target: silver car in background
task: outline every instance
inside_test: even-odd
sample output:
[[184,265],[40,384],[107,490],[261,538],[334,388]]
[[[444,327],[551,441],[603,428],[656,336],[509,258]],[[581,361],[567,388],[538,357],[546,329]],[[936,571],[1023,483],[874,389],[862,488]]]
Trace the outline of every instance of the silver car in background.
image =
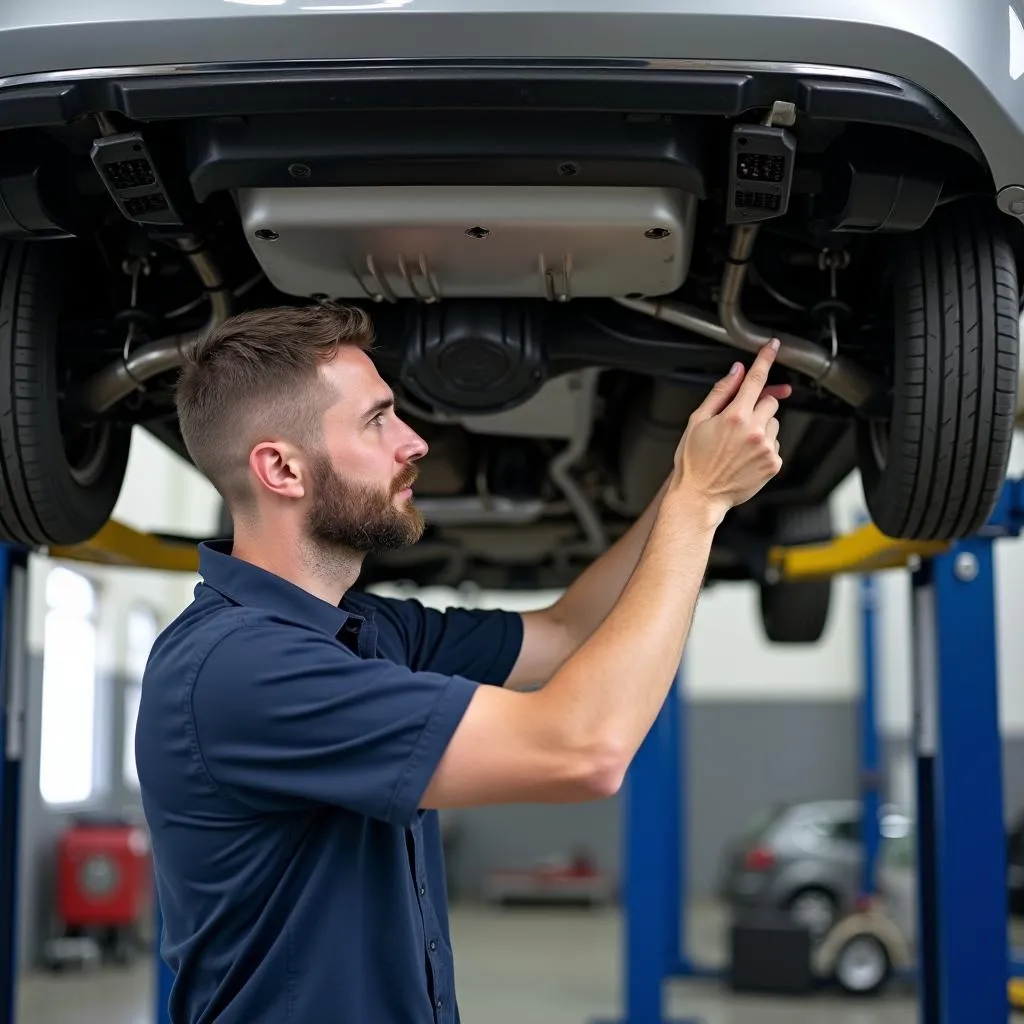
[[[792,919],[805,926],[815,941],[821,939],[841,917],[854,910],[861,888],[864,859],[861,838],[861,803],[856,800],[822,800],[775,805],[755,817],[744,832],[724,851],[721,895],[734,908],[769,908],[787,911]],[[893,807],[884,807],[879,820],[880,837],[891,838],[907,836],[910,820]]]

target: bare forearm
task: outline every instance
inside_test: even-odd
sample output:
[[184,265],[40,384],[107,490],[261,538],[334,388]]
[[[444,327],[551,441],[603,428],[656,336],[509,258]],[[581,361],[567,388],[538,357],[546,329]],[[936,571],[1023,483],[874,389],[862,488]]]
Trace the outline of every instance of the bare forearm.
[[647,544],[618,600],[599,626],[554,676],[541,696],[554,720],[561,721],[579,746],[610,751],[609,762],[624,770],[652,725],[671,687],[689,632],[706,569],[716,524],[708,509],[686,497],[669,494],[662,503]]
[[562,624],[573,651],[578,649],[602,622],[619,599],[635,568],[649,538],[667,487],[667,481],[659,490],[645,511],[613,545],[582,572],[548,612]]

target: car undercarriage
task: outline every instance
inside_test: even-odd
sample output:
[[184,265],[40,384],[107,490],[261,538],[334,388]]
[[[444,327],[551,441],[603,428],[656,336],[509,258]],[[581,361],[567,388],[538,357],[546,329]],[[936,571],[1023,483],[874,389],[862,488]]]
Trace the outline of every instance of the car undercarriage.
[[1021,225],[997,207],[990,171],[967,129],[927,93],[889,76],[802,67],[745,70],[708,63],[687,69],[484,69],[339,77],[333,70],[81,79],[0,90],[6,148],[0,156],[0,397],[11,416],[0,430],[5,470],[0,485],[2,539],[32,545],[77,543],[101,528],[118,496],[133,428],[141,426],[187,459],[174,415],[174,381],[184,348],[233,312],[260,306],[328,301],[361,303],[374,318],[376,361],[406,418],[431,445],[416,490],[429,529],[417,547],[369,559],[363,579],[510,587],[563,587],[631,525],[665,480],[686,419],[716,379],[775,335],[783,341],[774,378],[794,386],[780,413],[783,471],[760,494],[728,517],[717,538],[707,580],[750,579],[760,583],[766,630],[776,640],[817,640],[827,617],[828,583],[774,584],[765,572],[768,546],[826,539],[832,530],[828,496],[851,472],[860,471],[874,522],[892,536],[944,539],[971,532],[984,522],[1005,472],[1016,405]]

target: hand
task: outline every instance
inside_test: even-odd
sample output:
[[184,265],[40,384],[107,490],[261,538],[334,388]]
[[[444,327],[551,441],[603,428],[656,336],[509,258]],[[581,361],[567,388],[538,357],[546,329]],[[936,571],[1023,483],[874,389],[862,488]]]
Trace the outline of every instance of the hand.
[[670,487],[681,489],[689,496],[709,504],[716,521],[720,523],[729,509],[748,500],[781,470],[782,462],[779,453],[777,412],[780,400],[790,393],[788,386],[767,387],[767,376],[776,356],[778,342],[774,341],[761,349],[748,372],[744,376],[742,365],[736,362],[728,375],[717,383],[700,406],[692,414],[675,454],[675,466]]

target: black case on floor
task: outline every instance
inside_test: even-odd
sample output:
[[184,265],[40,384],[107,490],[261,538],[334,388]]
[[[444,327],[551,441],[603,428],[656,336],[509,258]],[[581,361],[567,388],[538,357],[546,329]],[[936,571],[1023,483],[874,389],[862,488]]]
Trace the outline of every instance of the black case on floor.
[[751,910],[738,915],[733,921],[730,932],[730,967],[728,979],[731,988],[736,991],[787,993],[804,993],[813,989],[812,946],[810,935],[806,928],[796,924],[783,911]]

